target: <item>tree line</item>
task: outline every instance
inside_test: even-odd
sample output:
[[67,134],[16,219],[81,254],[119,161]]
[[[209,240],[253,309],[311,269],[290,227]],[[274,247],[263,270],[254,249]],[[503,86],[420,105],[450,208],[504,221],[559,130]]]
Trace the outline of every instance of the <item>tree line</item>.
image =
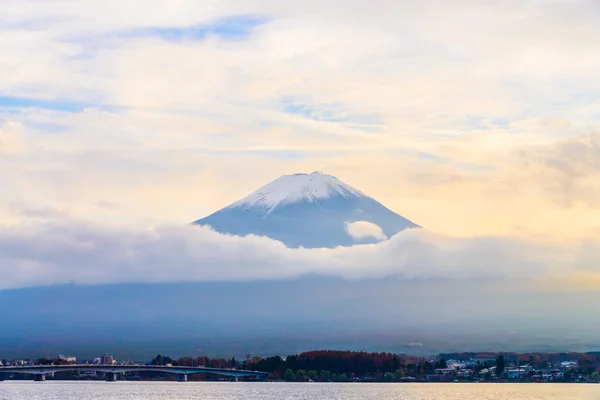
[[446,368],[446,362],[443,358],[434,362],[430,362],[421,357],[406,356],[383,352],[363,352],[321,350],[301,353],[297,355],[289,355],[285,359],[277,356],[256,360],[248,363],[245,367],[256,370],[271,372],[273,379],[283,379],[287,381],[338,381],[342,382],[358,378],[377,381],[399,381],[407,375],[411,375],[421,372],[432,373],[438,368]]

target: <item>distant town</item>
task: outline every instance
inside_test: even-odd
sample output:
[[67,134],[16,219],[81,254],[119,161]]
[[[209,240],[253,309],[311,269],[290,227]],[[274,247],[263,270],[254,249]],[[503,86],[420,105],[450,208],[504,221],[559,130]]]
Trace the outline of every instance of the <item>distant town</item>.
[[[0,360],[0,367],[55,366],[78,365],[80,370],[62,371],[49,374],[48,379],[63,380],[104,380],[104,372],[98,372],[94,366],[124,366],[187,367],[196,369],[189,380],[228,380],[232,378],[210,373],[203,373],[202,368],[232,371],[261,371],[267,373],[262,377],[242,377],[241,380],[259,380],[298,382],[553,382],[600,383],[600,352],[588,353],[454,353],[440,354],[434,357],[419,357],[400,354],[318,350],[285,357],[253,357],[249,354],[241,361],[231,358],[185,357],[175,359],[160,355],[146,362],[120,361],[108,354],[101,355],[92,360],[79,360],[75,357],[60,355],[52,359],[42,358],[35,360]],[[136,371],[120,373],[119,380],[176,380],[172,374],[156,371]],[[23,374],[0,372],[0,380],[17,379],[32,379]]]

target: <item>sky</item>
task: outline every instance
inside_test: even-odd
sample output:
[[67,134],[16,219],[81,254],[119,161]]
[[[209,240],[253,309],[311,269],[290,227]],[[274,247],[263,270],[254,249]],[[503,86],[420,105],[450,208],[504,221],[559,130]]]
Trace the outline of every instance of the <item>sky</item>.
[[[600,289],[600,57],[600,4],[596,0],[414,1],[319,0],[123,1],[0,0],[0,255],[1,289],[69,282],[106,283],[139,280],[152,281],[288,278],[309,272],[355,279],[391,275],[452,279],[472,277],[543,279],[563,287]],[[235,238],[184,226],[241,198],[282,174],[318,171],[330,173],[428,230],[424,232],[407,232],[376,245],[330,250],[292,250],[266,238]],[[174,266],[166,271],[159,266],[176,253]],[[240,270],[240,261],[270,267]]]

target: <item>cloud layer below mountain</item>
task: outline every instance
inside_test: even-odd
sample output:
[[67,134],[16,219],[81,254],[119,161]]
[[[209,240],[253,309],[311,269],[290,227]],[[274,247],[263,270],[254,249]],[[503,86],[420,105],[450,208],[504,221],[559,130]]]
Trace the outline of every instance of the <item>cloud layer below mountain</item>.
[[57,215],[43,222],[33,221],[0,229],[0,289],[47,285],[63,283],[96,284],[134,282],[165,282],[267,280],[287,279],[308,275],[334,276],[350,279],[377,278],[392,276],[408,279],[458,280],[489,279],[499,280],[548,278],[557,282],[586,274],[594,277],[597,271],[588,269],[592,265],[598,265],[597,243],[564,243],[527,241],[497,237],[486,237],[466,239],[449,238],[419,229],[406,231],[378,244],[328,249],[289,249],[279,242],[263,237],[250,236],[244,237],[222,235],[204,227],[164,226],[152,229],[113,227]]

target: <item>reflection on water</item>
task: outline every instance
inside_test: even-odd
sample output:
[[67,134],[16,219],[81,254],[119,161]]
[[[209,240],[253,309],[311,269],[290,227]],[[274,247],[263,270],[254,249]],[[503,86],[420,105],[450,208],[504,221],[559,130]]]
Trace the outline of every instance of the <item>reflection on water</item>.
[[75,400],[92,399],[115,400],[119,399],[136,400],[182,399],[225,400],[241,399],[248,400],[352,400],[358,399],[373,400],[595,400],[600,399],[600,385],[568,384],[405,384],[370,384],[304,383],[212,383],[136,382],[48,382],[42,383],[6,381],[0,383],[0,400]]

